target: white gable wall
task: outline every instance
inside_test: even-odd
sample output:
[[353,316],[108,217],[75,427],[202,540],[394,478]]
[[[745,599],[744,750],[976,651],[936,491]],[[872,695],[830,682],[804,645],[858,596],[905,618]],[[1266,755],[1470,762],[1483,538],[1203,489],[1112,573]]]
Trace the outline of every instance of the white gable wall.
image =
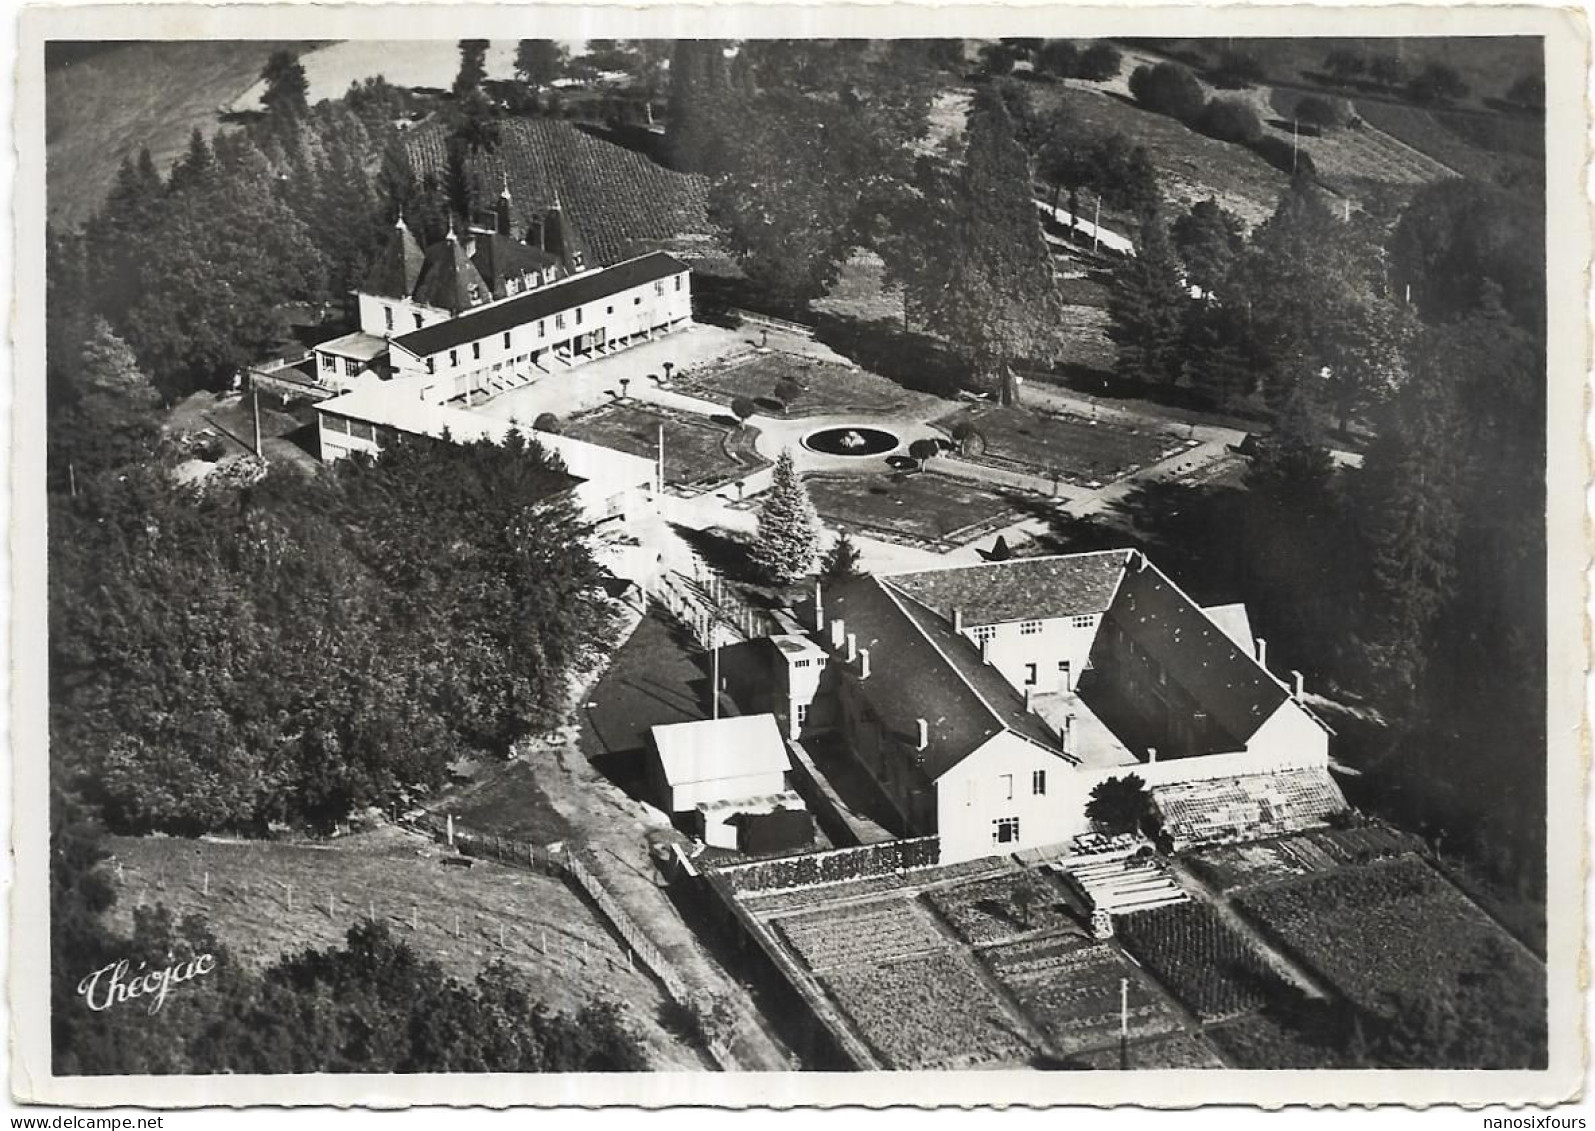
[[1247,752],[1264,763],[1275,759],[1281,764],[1300,765],[1306,762],[1328,763],[1328,733],[1295,699],[1286,699],[1254,734],[1247,744]]
[[1078,618],[1068,617],[1029,622],[1011,622],[977,629],[965,623],[963,634],[980,648],[982,635],[991,637],[984,645],[986,658],[1016,690],[1031,687],[1040,692],[1072,690],[1085,666],[1101,619],[1098,614]]
[[[1086,829],[1076,772],[1064,759],[1010,732],[999,733],[936,780],[938,826],[944,864],[1056,843]],[[1018,840],[1001,842],[996,839],[997,821],[1016,817],[1019,823]],[[1034,775],[1038,771],[1045,774],[1044,793],[1036,793]]]

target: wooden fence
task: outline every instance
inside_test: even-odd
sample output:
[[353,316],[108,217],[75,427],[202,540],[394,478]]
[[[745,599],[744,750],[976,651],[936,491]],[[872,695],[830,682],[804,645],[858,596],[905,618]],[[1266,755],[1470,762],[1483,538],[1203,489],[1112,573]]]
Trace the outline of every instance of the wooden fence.
[[[427,813],[410,822],[417,829],[452,844],[461,854],[496,859],[503,863],[564,876],[589,898],[609,925],[676,1005],[700,1014],[707,1004],[684,983],[664,954],[585,862],[581,849],[562,843],[543,845],[495,835],[477,833]],[[736,1069],[737,1063],[726,1041],[706,1032],[702,1037],[713,1061],[723,1070]]]

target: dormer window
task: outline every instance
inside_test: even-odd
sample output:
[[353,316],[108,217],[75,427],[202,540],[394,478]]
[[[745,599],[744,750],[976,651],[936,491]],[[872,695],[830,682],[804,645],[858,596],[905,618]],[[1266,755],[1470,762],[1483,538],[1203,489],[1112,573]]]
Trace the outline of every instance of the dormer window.
[[479,303],[481,299],[480,289],[476,283],[467,283],[467,291],[468,301],[473,304]]
[[512,295],[518,293],[520,286],[520,280],[510,276],[505,283],[506,295]]

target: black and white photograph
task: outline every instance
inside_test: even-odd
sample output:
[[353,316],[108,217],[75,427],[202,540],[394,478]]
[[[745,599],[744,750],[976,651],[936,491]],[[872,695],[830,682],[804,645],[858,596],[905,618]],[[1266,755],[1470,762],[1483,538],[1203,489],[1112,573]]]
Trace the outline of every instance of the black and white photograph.
[[111,21],[27,11],[18,64],[19,201],[13,630],[16,851],[32,855],[35,918],[13,912],[12,1011],[34,1051],[19,1103],[327,1102],[341,1080],[382,1077],[405,1103],[455,1102],[484,1073],[529,1103],[658,1098],[725,1104],[765,1073],[798,1105],[873,1085],[903,1104],[1021,1094],[1047,1105],[1183,1099],[1302,1098],[1556,1103],[1582,1080],[1585,362],[1584,23],[1542,8],[1388,24],[1376,9],[1080,17],[1066,8],[768,16],[577,9],[255,11],[249,20],[135,5]]

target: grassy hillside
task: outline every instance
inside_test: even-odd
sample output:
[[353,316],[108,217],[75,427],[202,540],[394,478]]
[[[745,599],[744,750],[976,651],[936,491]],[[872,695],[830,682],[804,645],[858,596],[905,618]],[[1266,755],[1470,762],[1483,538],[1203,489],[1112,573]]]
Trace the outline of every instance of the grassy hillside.
[[183,41],[124,43],[94,54],[61,60],[46,73],[47,212],[52,223],[69,227],[86,221],[103,200],[121,161],[146,146],[163,173],[182,151],[195,126],[210,134],[219,127],[220,111],[255,83],[270,53],[282,46],[308,47],[273,41]]
[[1432,62],[1454,67],[1471,89],[1466,104],[1480,106],[1487,99],[1499,99],[1516,79],[1543,69],[1543,53],[1537,37],[1434,37],[1410,36],[1391,38],[1265,38],[1223,37],[1158,40],[1157,47],[1179,57],[1210,63],[1227,49],[1254,55],[1262,65],[1268,79],[1278,82],[1316,84],[1323,80],[1324,60],[1332,50],[1349,49],[1369,56],[1398,55],[1407,74],[1415,74]]
[[576,893],[558,878],[479,859],[470,869],[441,863],[446,850],[414,835],[389,828],[321,845],[118,837],[108,839],[119,895],[112,919],[119,930],[128,928],[134,906],[162,903],[178,914],[201,913],[237,959],[264,966],[283,953],[341,943],[351,925],[374,914],[425,957],[437,960],[455,976],[466,980],[493,961],[504,961],[526,979],[539,999],[556,1009],[569,1010],[592,998],[616,999],[626,1007],[658,1066],[683,1070],[703,1067],[699,1057],[657,1023],[662,994]]

